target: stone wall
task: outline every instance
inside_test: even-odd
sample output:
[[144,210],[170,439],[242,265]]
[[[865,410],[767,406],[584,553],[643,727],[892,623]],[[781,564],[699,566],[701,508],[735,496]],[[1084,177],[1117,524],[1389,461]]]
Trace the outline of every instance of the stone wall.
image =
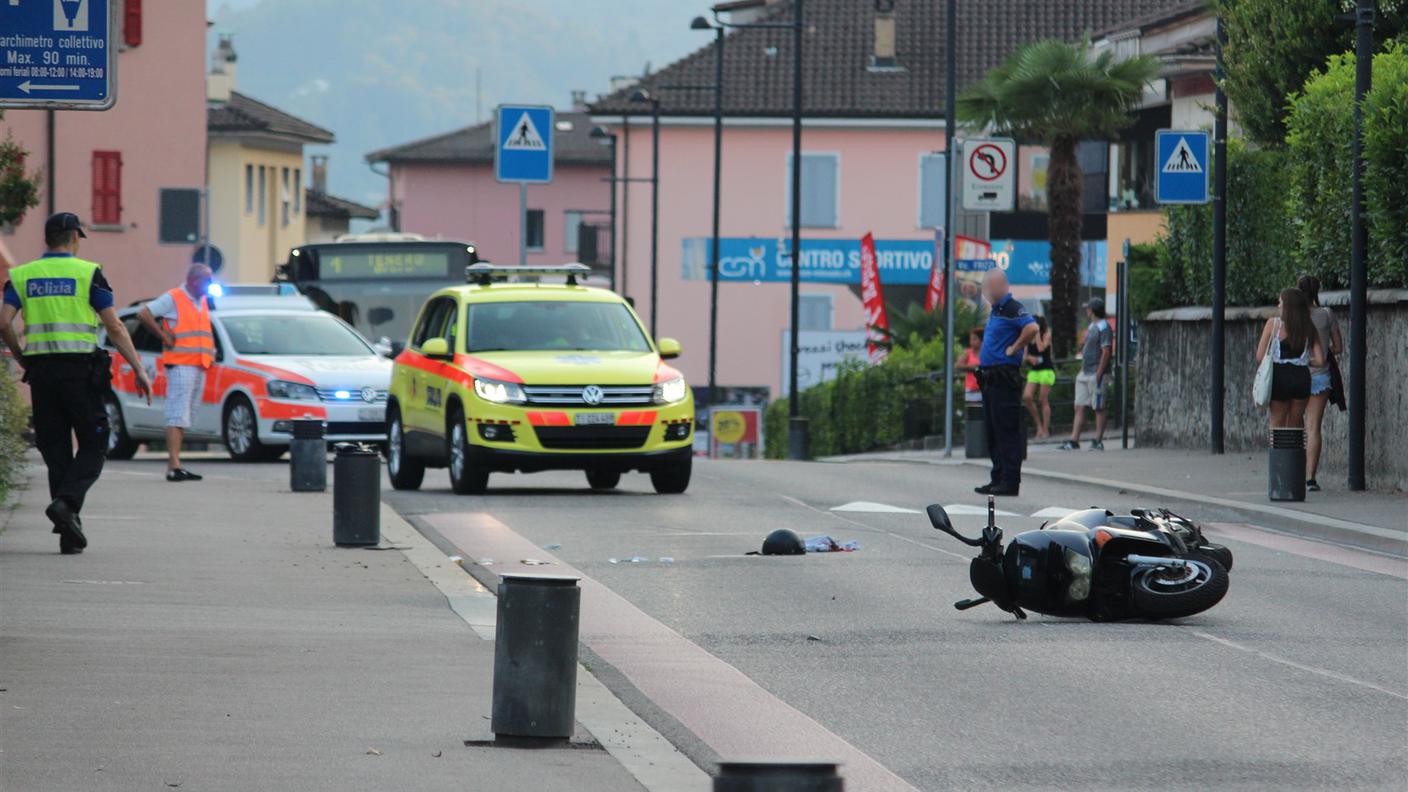
[[[1148,447],[1209,448],[1210,427],[1210,343],[1211,311],[1207,308],[1183,308],[1154,312],[1139,324],[1138,370],[1134,427],[1139,445]],[[1373,290],[1369,294],[1366,407],[1366,473],[1370,488],[1408,490],[1408,290]],[[1255,350],[1265,319],[1275,314],[1275,308],[1229,308],[1226,313],[1225,446],[1228,452],[1266,448],[1268,443],[1267,414],[1252,403],[1251,386],[1255,371]],[[1331,405],[1326,412],[1320,479],[1342,483],[1347,472],[1347,414]],[[1346,379],[1353,377],[1347,366],[1349,336],[1348,295],[1344,292],[1322,293],[1322,302],[1335,312],[1347,347],[1340,361]]]

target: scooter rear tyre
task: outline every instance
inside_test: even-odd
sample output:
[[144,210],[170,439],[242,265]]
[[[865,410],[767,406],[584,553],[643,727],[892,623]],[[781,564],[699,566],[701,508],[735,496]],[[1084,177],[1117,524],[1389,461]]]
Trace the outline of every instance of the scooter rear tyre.
[[1134,607],[1139,615],[1152,619],[1183,618],[1208,610],[1217,604],[1226,594],[1229,584],[1229,575],[1220,563],[1204,554],[1186,559],[1204,568],[1206,574],[1200,573],[1196,585],[1175,591],[1161,590],[1155,581],[1158,573],[1154,570],[1147,570],[1135,576],[1132,587],[1132,599]]

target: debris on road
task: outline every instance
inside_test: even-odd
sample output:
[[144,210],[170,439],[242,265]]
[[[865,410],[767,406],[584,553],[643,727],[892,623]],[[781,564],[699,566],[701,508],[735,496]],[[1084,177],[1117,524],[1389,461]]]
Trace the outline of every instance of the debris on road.
[[806,539],[804,543],[805,551],[809,553],[840,552],[853,552],[859,549],[859,544],[857,540],[851,540],[840,544],[830,536],[819,536]]
[[374,747],[370,747],[365,751],[366,755],[372,755],[379,756],[383,755],[381,751]]
[[553,565],[553,562],[530,558],[525,558],[520,561],[523,565],[531,566]]
[[674,557],[661,557],[657,560],[663,564],[670,564],[674,563]]
[[549,543],[551,544],[544,545],[542,549],[549,550],[554,550],[561,549],[562,545],[559,543]]

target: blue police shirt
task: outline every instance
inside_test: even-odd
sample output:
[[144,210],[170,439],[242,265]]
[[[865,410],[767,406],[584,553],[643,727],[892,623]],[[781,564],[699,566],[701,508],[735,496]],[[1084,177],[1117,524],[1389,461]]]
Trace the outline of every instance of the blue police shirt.
[[1016,342],[1023,328],[1035,322],[1034,318],[1029,314],[1021,303],[1017,301],[1009,293],[993,305],[986,327],[978,364],[983,367],[1008,365],[1020,366],[1026,349],[1018,349],[1014,355],[1007,355],[1005,350]]
[[[97,312],[114,306],[114,298],[111,288],[100,269],[95,272],[90,286],[89,299],[90,306]],[[11,282],[7,281],[3,288],[3,303],[19,310],[22,306],[20,299]],[[72,257],[67,253],[61,253],[47,252],[41,257],[45,258]]]

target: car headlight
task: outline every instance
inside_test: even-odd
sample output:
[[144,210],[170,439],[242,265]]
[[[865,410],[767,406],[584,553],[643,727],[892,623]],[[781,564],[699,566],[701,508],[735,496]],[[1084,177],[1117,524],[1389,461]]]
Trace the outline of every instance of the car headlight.
[[654,385],[653,401],[658,404],[671,404],[684,400],[688,394],[688,387],[683,377],[679,377]]
[[488,379],[476,378],[474,382],[474,388],[477,395],[484,400],[495,403],[526,403],[526,397],[521,387],[517,384]]
[[319,397],[316,390],[313,386],[301,383],[279,380],[274,380],[267,384],[268,395],[275,398],[297,400],[318,400]]

